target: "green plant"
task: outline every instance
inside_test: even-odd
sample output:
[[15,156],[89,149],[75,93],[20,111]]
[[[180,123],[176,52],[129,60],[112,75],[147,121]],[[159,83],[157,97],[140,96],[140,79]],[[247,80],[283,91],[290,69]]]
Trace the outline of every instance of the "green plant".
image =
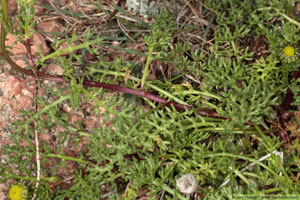
[[[17,29],[13,29],[7,14],[6,1],[2,0],[1,52],[5,60],[15,69],[24,74],[47,80],[65,83],[62,87],[49,88],[50,97],[36,97],[34,102],[42,108],[35,111],[22,111],[21,119],[12,124],[14,134],[10,134],[15,146],[7,146],[0,152],[9,158],[0,168],[0,174],[5,181],[10,178],[26,182],[29,188],[28,197],[36,195],[36,199],[102,199],[106,197],[113,199],[136,199],[142,196],[155,199],[188,199],[194,196],[206,199],[231,199],[234,195],[251,193],[259,195],[278,194],[300,194],[300,189],[297,183],[299,170],[295,165],[299,160],[296,154],[288,154],[282,143],[294,138],[282,135],[280,131],[295,131],[290,124],[287,129],[283,114],[299,104],[299,77],[298,72],[299,64],[297,43],[299,39],[299,24],[291,13],[295,10],[288,2],[272,0],[267,3],[261,0],[248,0],[204,1],[205,9],[204,15],[212,20],[202,24],[205,28],[201,29],[206,37],[214,40],[210,43],[202,39],[197,47],[193,39],[187,40],[190,32],[200,32],[198,26],[191,23],[181,23],[169,12],[163,10],[149,26],[136,20],[136,24],[122,22],[137,28],[146,27],[150,33],[135,35],[131,38],[102,35],[100,36],[92,29],[88,29],[80,35],[75,32],[63,38],[55,38],[52,47],[53,52],[48,55],[40,55],[37,64],[46,69],[48,62],[59,64],[65,72],[62,76],[46,74],[40,70],[24,69],[15,64],[6,52],[5,41],[6,32],[11,32],[17,35],[21,42],[30,50],[31,29],[34,19],[32,4],[27,6],[20,4],[21,8],[17,22],[22,21]],[[192,193],[183,194],[176,184],[185,173],[196,179]],[[41,169],[32,161],[36,159],[36,143],[33,139],[37,133],[53,136],[55,140],[42,141],[39,145]],[[68,16],[76,17],[81,20],[87,20],[84,16],[70,10],[58,10]],[[133,40],[141,44],[146,52],[141,52],[127,47]],[[109,58],[110,52],[98,51],[102,46],[118,50]],[[27,54],[31,68],[36,66],[28,50]],[[259,43],[266,43],[269,48],[260,51]],[[67,174],[60,174],[61,169],[65,168],[72,166]],[[111,46],[111,40],[120,41],[120,46]],[[115,5],[116,10],[129,15],[120,6]],[[283,162],[280,155],[273,153],[280,151],[288,162]],[[68,48],[60,49],[60,45],[66,41]],[[137,59],[128,59],[128,54],[134,54]],[[90,125],[91,119],[98,119],[97,123]],[[183,5],[181,1],[174,1],[176,6]],[[155,76],[155,80],[149,80],[150,75]],[[39,179],[35,176],[40,171]],[[149,106],[144,113],[145,105]],[[115,26],[108,22],[107,26]],[[69,56],[61,56],[66,52]],[[274,112],[278,113],[274,120]],[[87,56],[93,57],[88,61]]]

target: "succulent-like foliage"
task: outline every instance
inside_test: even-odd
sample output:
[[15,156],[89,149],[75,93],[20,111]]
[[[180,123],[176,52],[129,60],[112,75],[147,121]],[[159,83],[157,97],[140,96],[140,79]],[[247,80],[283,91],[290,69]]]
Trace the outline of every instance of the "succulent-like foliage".
[[[188,199],[184,193],[207,199],[233,198],[233,195],[252,193],[260,195],[277,192],[300,194],[298,180],[299,170],[296,152],[286,154],[278,134],[280,117],[274,121],[275,109],[285,102],[287,89],[294,93],[294,106],[300,103],[299,79],[295,74],[299,66],[299,51],[295,41],[299,38],[298,22],[289,15],[293,10],[292,6],[284,1],[244,0],[227,0],[223,1],[205,0],[203,16],[210,16],[202,31],[207,41],[201,37],[202,44],[196,49],[192,39],[185,43],[181,34],[187,30],[198,32],[200,28],[183,24],[179,29],[180,17],[176,18],[166,8],[149,25],[139,24],[138,28],[147,28],[147,32],[141,38],[138,33],[135,39],[142,43],[143,52],[112,45],[111,40],[125,40],[128,45],[131,41],[121,37],[100,36],[88,28],[80,38],[75,31],[71,36],[63,38],[55,38],[52,47],[53,52],[48,55],[40,55],[38,63],[45,69],[49,61],[59,64],[64,71],[63,77],[69,86],[46,88],[46,83],[41,84],[52,97],[36,97],[35,102],[41,109],[37,111],[23,111],[21,117],[12,126],[11,138],[15,146],[6,145],[0,153],[10,159],[3,160],[0,170],[1,181],[12,179],[20,179],[30,186],[29,196],[37,195],[36,199],[119,199],[121,194],[123,199],[137,199],[144,195],[156,199]],[[36,132],[48,134],[54,138],[40,143],[41,165],[41,180],[36,188],[35,144],[33,139]],[[114,90],[120,85],[127,86],[122,93],[96,88],[89,88],[84,84],[86,80],[110,84]],[[173,104],[163,104],[127,93],[129,87],[144,94],[150,94],[158,99],[180,104],[183,109],[179,109]],[[100,120],[91,128],[86,127],[86,123],[79,121],[73,122],[71,114],[80,109],[85,120],[92,116]],[[21,28],[28,30],[26,37],[19,31],[14,32],[22,40],[31,36],[30,26],[20,24]],[[191,187],[187,192],[177,187],[186,181],[180,177],[186,177]],[[120,50],[127,52],[124,58],[137,56],[141,59],[130,60],[117,57]],[[286,162],[282,162],[273,152],[276,150],[284,152]],[[69,175],[59,173],[60,169],[65,168],[70,165],[74,166]],[[116,56],[104,51],[104,48],[117,49]],[[227,186],[218,188],[227,179],[231,180]],[[261,158],[268,154],[272,154],[266,162]],[[58,48],[65,42],[69,45],[64,49]],[[173,1],[180,6],[183,1]],[[86,56],[92,56],[92,60],[86,60]],[[149,74],[157,78],[151,81]],[[12,26],[5,29],[12,32]],[[157,70],[163,67],[168,70]],[[69,56],[61,56],[67,52]]]

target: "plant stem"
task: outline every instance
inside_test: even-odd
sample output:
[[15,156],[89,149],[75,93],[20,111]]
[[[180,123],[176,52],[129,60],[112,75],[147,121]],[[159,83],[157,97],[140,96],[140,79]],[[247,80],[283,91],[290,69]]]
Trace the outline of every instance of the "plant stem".
[[144,90],[144,86],[146,79],[148,76],[148,72],[150,64],[152,60],[152,55],[154,48],[152,45],[149,49],[149,53],[148,54],[146,63],[142,79],[141,83],[141,87],[143,91]]
[[41,63],[42,63],[46,60],[56,56],[60,56],[62,54],[74,51],[80,49],[86,48],[90,46],[95,44],[99,44],[101,41],[101,39],[97,38],[97,39],[89,41],[79,45],[75,46],[70,46],[64,49],[60,50],[58,50],[46,56],[41,58],[39,61]]
[[277,9],[276,8],[277,13],[286,19],[290,22],[296,25],[300,28],[300,23],[289,17],[285,14],[281,12]]
[[278,173],[277,175],[276,172],[275,172],[270,168],[264,164],[260,162],[255,159],[240,155],[238,155],[227,153],[217,153],[213,154],[203,155],[205,157],[231,157],[239,159],[247,160],[256,164],[259,165],[267,170],[271,173],[276,177],[278,177]]
[[60,158],[58,159],[73,161],[81,163],[86,165],[91,163],[86,161],[85,161],[81,159],[68,156],[57,154],[47,154],[44,156],[54,158]]
[[[16,179],[26,181],[37,181],[37,178],[35,177],[25,176],[21,176],[13,174],[8,174],[10,175],[4,174],[6,175],[2,175],[6,177],[4,178]],[[49,177],[51,178],[45,177],[41,177],[40,179],[43,181],[52,182],[56,180],[58,178],[54,177]],[[0,175],[2,176],[1,173]]]
[[23,125],[18,128],[16,132],[19,133],[25,128],[28,127],[28,126],[34,119],[39,117],[42,114],[54,106],[70,98],[70,95],[66,95],[68,96],[62,96],[61,98],[50,104],[45,106],[45,107],[37,112],[31,117],[25,121]]

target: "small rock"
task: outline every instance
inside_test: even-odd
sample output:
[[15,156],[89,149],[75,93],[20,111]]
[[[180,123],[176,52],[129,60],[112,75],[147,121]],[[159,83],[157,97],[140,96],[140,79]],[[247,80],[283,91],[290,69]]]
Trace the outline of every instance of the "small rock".
[[16,0],[8,0],[7,3],[8,9],[8,13],[13,14],[11,13],[16,13],[17,11],[18,6]]
[[127,0],[126,3],[126,7],[134,12],[138,13],[144,17],[145,18],[151,17],[155,17],[159,12],[158,7],[156,6],[154,1],[148,0]]
[[58,65],[52,65],[48,66],[45,70],[46,73],[50,74],[59,75],[63,75],[64,72],[62,68]]

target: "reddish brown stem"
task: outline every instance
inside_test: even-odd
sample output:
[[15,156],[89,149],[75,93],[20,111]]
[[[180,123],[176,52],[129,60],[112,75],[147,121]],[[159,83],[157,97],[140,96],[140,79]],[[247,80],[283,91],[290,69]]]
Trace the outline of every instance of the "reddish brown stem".
[[24,45],[26,49],[27,53],[28,61],[31,68],[34,69],[35,65],[33,59],[31,48],[31,42],[30,38],[28,38],[24,40]]
[[[138,96],[149,99],[149,100],[153,101],[169,106],[173,105],[176,109],[181,110],[187,109],[189,110],[194,109],[194,107],[190,105],[185,105],[178,103],[174,101],[167,101],[167,99],[159,97],[151,93],[146,92],[137,90],[122,86],[114,85],[103,83],[85,80],[84,82],[83,80],[83,85],[89,87],[96,87],[103,88],[111,90],[114,90],[122,93],[131,94],[137,96]],[[211,110],[207,109],[198,109],[197,113],[203,116],[217,117],[217,113]]]

